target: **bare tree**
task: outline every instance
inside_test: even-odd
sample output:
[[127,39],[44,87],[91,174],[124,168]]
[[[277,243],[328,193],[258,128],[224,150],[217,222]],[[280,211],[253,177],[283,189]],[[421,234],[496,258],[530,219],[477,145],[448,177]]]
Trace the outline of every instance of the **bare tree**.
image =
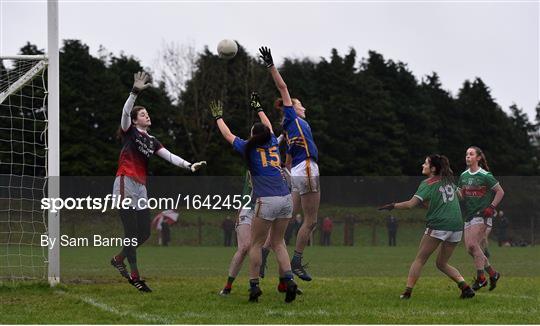
[[163,82],[166,90],[175,105],[179,103],[180,96],[185,89],[187,81],[191,80],[196,69],[196,62],[198,58],[198,54],[193,43],[181,44],[174,42],[167,42],[163,41],[161,50],[159,50],[157,59],[155,65],[155,69],[160,82]]
[[[189,146],[196,159],[204,159],[211,135],[213,131],[207,126],[208,121],[207,112],[201,108],[201,103],[198,95],[204,85],[200,85],[194,78],[198,70],[197,63],[200,57],[195,48],[194,43],[181,44],[174,42],[163,42],[162,47],[158,54],[158,58],[155,65],[157,74],[160,82],[164,84],[166,92],[170,97],[174,105],[178,107],[177,115],[172,118],[182,126],[183,133],[185,137],[180,138]],[[193,91],[194,98],[187,101],[181,98],[185,95],[187,85],[191,80],[194,93]]]

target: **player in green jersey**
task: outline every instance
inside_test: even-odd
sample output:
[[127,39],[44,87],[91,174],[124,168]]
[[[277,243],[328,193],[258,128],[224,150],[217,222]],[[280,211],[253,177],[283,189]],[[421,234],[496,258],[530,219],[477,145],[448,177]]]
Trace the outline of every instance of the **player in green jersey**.
[[[251,243],[251,224],[253,216],[253,210],[254,204],[253,201],[249,203],[249,208],[240,207],[235,229],[237,236],[237,242],[238,246],[236,251],[231,260],[229,268],[228,277],[225,287],[221,290],[220,295],[225,296],[231,293],[233,283],[241,268],[244,260],[249,251]],[[247,171],[245,177],[242,195],[242,199],[246,195],[252,195],[252,188],[249,171]]]
[[496,214],[496,207],[501,201],[504,195],[504,191],[497,180],[493,176],[489,169],[485,156],[482,150],[476,146],[472,146],[466,150],[466,162],[468,169],[461,174],[458,184],[459,195],[463,200],[465,224],[465,243],[468,253],[473,257],[475,267],[477,271],[477,276],[473,284],[473,288],[475,291],[487,286],[487,280],[484,271],[489,274],[490,283],[489,290],[493,290],[496,286],[499,279],[500,275],[490,264],[488,259],[485,255],[483,249],[487,229],[492,227],[492,219]]
[[434,154],[427,157],[422,166],[422,174],[429,177],[422,181],[417,191],[411,199],[405,202],[393,203],[382,206],[378,210],[409,209],[422,204],[427,205],[428,209],[426,216],[426,228],[416,257],[410,268],[405,291],[399,298],[403,299],[409,299],[423,267],[433,252],[440,246],[436,261],[437,268],[455,282],[461,290],[461,298],[472,298],[475,294],[457,269],[447,263],[462,237],[463,223],[459,202],[456,193],[456,188],[453,182],[453,174],[448,160],[445,156]]

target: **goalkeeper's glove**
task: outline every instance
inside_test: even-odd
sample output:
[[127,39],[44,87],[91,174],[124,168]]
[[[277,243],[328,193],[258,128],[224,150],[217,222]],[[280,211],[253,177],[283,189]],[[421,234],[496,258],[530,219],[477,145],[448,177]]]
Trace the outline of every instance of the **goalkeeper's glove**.
[[189,167],[191,171],[191,172],[195,172],[200,169],[203,165],[206,165],[206,161],[199,161],[201,162],[197,162],[190,165]]
[[380,211],[390,211],[394,209],[395,207],[395,203],[389,203],[391,204],[387,204],[383,206],[376,208]]
[[150,86],[151,84],[146,82],[149,80],[149,75],[142,71],[134,74],[134,80],[133,87],[131,92],[136,95],[140,93],[142,91]]
[[256,113],[263,111],[262,105],[261,105],[259,96],[257,92],[252,92],[250,98],[250,106]]
[[212,115],[216,121],[222,118],[223,112],[223,106],[221,101],[217,100],[212,100],[209,105],[210,110]]
[[270,67],[274,66],[273,59],[272,57],[270,48],[266,47],[262,46],[264,47],[259,48],[259,52],[261,53],[260,57],[264,62],[267,68],[272,68]]

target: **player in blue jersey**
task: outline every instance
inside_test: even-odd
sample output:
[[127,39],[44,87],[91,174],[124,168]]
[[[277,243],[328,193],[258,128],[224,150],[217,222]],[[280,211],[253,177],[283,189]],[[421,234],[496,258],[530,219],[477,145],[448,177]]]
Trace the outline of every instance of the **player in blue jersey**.
[[302,264],[303,252],[317,223],[317,217],[320,201],[319,169],[317,164],[318,153],[309,124],[305,119],[305,109],[299,99],[292,99],[285,83],[277,69],[274,65],[270,49],[266,47],[260,47],[261,57],[269,70],[281,96],[275,106],[283,112],[283,127],[288,146],[287,151],[286,167],[290,169],[294,212],[298,212],[302,208],[304,215],[304,222],[298,232],[295,251],[291,262],[292,272],[305,281],[311,281],[312,277],[307,272]]
[[231,132],[222,117],[223,107],[221,101],[211,101],[210,106],[211,112],[222,135],[245,160],[251,175],[255,205],[251,228],[251,244],[249,252],[250,261],[249,276],[250,280],[249,301],[257,302],[262,292],[259,286],[259,272],[262,258],[261,249],[270,230],[271,234],[271,244],[276,256],[279,267],[287,284],[285,302],[292,302],[296,297],[297,286],[294,281],[289,260],[289,256],[284,241],[284,234],[292,214],[292,198],[282,173],[277,139],[274,134],[270,122],[262,109],[258,110],[258,115],[262,122],[252,125],[250,137],[246,140],[236,136]]

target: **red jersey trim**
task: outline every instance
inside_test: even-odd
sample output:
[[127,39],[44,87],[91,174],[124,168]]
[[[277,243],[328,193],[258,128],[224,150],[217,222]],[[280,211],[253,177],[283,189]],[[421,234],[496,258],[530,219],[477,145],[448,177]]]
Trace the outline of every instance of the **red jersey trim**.
[[441,179],[441,177],[439,176],[433,176],[433,177],[426,179],[426,183],[431,186],[432,185],[440,181]]

